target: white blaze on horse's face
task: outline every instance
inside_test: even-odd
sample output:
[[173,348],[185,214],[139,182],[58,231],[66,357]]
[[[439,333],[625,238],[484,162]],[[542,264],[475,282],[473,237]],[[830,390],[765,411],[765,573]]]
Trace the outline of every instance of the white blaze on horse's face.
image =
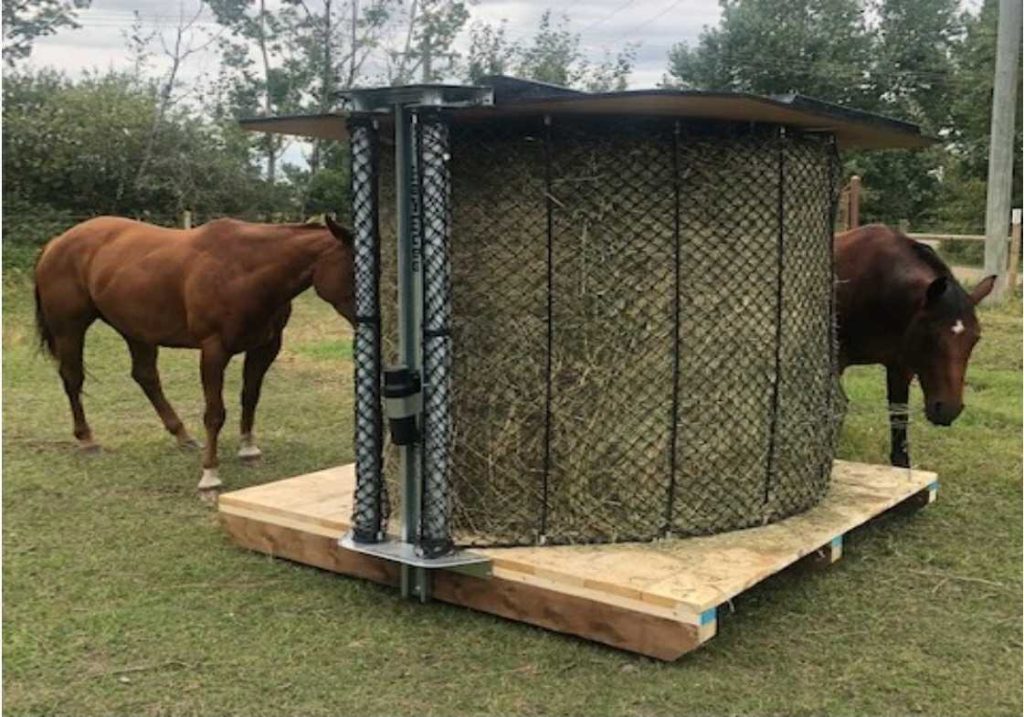
[[952,327],[951,330],[954,335],[958,335],[964,332],[965,328],[964,324],[962,320],[958,319]]

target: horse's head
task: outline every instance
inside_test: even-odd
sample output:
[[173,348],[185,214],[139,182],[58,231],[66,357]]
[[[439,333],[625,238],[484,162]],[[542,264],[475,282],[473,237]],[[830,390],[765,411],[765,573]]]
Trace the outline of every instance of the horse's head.
[[929,284],[920,300],[920,305],[905,335],[904,361],[918,377],[924,392],[926,415],[931,424],[949,426],[963,410],[963,388],[966,369],[972,350],[980,338],[980,327],[974,308],[992,289],[996,276],[987,276],[968,294],[952,276],[940,276]]
[[329,215],[325,217],[326,227],[335,240],[334,245],[321,256],[314,269],[313,278],[313,286],[318,296],[333,306],[337,312],[354,325],[355,321],[354,268],[353,236],[350,230],[336,223]]

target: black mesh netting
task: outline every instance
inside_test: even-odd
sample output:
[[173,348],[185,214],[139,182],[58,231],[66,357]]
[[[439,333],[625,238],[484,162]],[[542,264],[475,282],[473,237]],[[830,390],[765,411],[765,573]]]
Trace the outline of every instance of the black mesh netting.
[[451,407],[452,367],[450,245],[450,183],[448,159],[448,127],[439,113],[420,113],[416,136],[417,155],[420,159],[418,204],[421,208],[421,243],[423,314],[422,324],[423,430],[421,471],[423,478],[419,543],[426,556],[443,555],[451,547],[451,497],[450,470],[453,457]]
[[381,475],[383,440],[381,405],[381,356],[379,274],[380,240],[378,234],[378,147],[377,130],[370,121],[362,120],[349,123],[350,141],[353,248],[354,254],[354,287],[356,320],[353,350],[355,401],[355,457],[357,481],[354,497],[353,537],[362,542],[376,542],[382,538],[388,515],[387,497]]
[[[431,390],[451,395],[439,438],[425,448],[425,462],[447,466],[443,514],[457,545],[486,545],[618,541],[715,532],[762,524],[810,507],[826,492],[843,403],[834,372],[831,241],[838,163],[831,137],[740,123],[555,117],[548,125],[539,117],[451,123],[446,150],[420,139],[419,152],[444,151],[447,185],[430,187],[431,174],[421,176],[422,215],[447,221],[450,267],[431,269],[428,222],[422,226],[426,294],[430,271],[442,271],[451,298],[450,316],[424,322],[425,426],[430,427]],[[393,174],[385,170],[381,182],[384,342],[393,356],[394,316]],[[444,388],[429,379],[431,361],[445,378]],[[393,478],[397,460],[386,457]]]

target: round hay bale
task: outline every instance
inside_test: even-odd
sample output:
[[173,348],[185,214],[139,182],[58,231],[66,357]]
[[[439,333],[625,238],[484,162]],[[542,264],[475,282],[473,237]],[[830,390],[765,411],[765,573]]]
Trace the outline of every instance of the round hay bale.
[[[830,137],[783,132],[776,126],[611,118],[598,120],[556,116],[548,127],[539,116],[516,122],[473,121],[451,127],[452,407],[452,520],[456,542],[465,545],[601,542],[717,532],[770,522],[813,506],[827,489],[842,403],[834,371],[831,240],[837,162]],[[381,177],[382,292],[386,362],[395,360],[395,240],[392,174]],[[397,461],[389,450],[386,471],[394,487]]]

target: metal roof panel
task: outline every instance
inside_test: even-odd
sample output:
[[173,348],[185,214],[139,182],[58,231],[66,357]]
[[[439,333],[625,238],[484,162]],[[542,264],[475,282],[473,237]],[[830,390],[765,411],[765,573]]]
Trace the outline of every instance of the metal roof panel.
[[[795,94],[770,97],[746,93],[668,89],[636,90],[602,93],[585,93],[546,84],[501,77],[488,78],[495,89],[495,104],[489,105],[452,107],[448,111],[454,123],[545,114],[587,116],[651,116],[776,124],[808,131],[834,134],[843,149],[885,149],[926,147],[936,141],[920,133],[918,125],[875,114],[848,108]],[[345,123],[348,112],[246,119],[241,123],[246,130],[341,140],[348,138]],[[398,92],[408,94],[408,88],[397,88]],[[389,114],[380,116],[386,123]]]

